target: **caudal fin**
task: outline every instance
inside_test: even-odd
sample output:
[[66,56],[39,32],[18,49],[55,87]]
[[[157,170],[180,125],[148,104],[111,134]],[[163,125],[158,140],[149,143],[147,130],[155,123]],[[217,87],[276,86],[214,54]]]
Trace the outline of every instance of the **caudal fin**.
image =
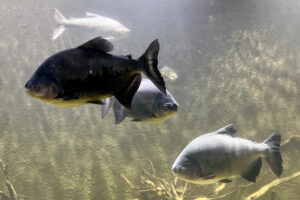
[[61,35],[62,35],[65,30],[64,23],[67,19],[55,8],[54,9],[54,17],[56,21],[59,25],[54,31],[53,33],[52,40],[58,39],[57,38]]
[[158,58],[159,48],[158,38],[151,43],[145,52],[139,59],[143,66],[143,69],[146,75],[156,86],[162,93],[166,95],[166,90],[165,83],[157,67],[158,63],[157,56]]
[[269,149],[266,155],[266,160],[270,167],[272,171],[275,175],[280,176],[282,172],[283,168],[282,167],[282,159],[280,151],[280,147],[281,137],[278,133],[274,133],[263,142],[269,146]]

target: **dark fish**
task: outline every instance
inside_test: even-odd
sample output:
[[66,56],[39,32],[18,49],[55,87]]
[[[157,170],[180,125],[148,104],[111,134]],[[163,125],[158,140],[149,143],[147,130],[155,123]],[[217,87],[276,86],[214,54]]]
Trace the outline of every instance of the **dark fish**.
[[281,138],[279,134],[275,133],[270,136],[262,143],[256,143],[252,141],[236,137],[235,136],[236,129],[233,125],[229,125],[214,132],[205,134],[198,137],[191,142],[185,147],[176,160],[173,165],[172,170],[175,175],[176,176],[187,181],[198,184],[209,184],[217,182],[222,182],[226,183],[231,182],[231,178],[240,176],[251,182],[255,182],[262,165],[262,158],[265,158],[271,169],[275,175],[280,176],[282,172],[282,158],[279,150]]
[[119,102],[127,108],[131,108],[131,101],[141,82],[141,72],[145,74],[159,89],[162,93],[166,95],[166,89],[164,81],[160,73],[157,68],[158,63],[157,58],[159,50],[159,44],[157,39],[153,41],[142,56],[138,60],[132,59],[130,55],[126,56],[118,56],[107,53],[113,49],[112,43],[100,37],[97,37],[83,44],[76,48],[68,49],[57,53],[46,59],[36,71],[26,84],[27,93],[33,97],[58,106],[76,106],[88,103],[99,104],[103,104],[101,100],[110,97],[114,95]]
[[[167,89],[167,95],[163,95],[153,84],[150,80],[143,78],[138,90],[133,97],[131,105],[132,105],[130,110],[122,106],[118,101],[114,101],[113,105],[113,109],[115,118],[115,123],[118,124],[122,122],[126,117],[133,118],[133,121],[144,121],[148,122],[159,123],[168,119],[174,115],[177,111],[179,105],[169,91]],[[102,118],[104,118],[108,111],[110,106],[110,100],[106,98],[105,103],[102,107]]]

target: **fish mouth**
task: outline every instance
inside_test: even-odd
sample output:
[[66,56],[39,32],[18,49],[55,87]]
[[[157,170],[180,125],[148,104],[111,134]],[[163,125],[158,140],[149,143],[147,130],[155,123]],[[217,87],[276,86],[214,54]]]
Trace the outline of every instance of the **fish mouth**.
[[27,90],[25,92],[30,96],[37,99],[47,101],[48,100],[52,100],[56,98],[56,96],[52,98],[47,97],[40,95],[36,94],[29,89],[25,89]]
[[34,96],[31,91],[31,90],[26,88],[25,92],[30,96]]
[[185,171],[183,167],[177,166],[175,167],[173,167],[172,170],[173,174],[181,174],[185,172],[183,171]]
[[179,106],[176,104],[165,104],[164,107],[165,110],[174,111],[174,112],[177,111]]
[[24,92],[28,93],[26,94],[34,98],[43,99],[33,93],[30,89],[26,89],[26,91]]

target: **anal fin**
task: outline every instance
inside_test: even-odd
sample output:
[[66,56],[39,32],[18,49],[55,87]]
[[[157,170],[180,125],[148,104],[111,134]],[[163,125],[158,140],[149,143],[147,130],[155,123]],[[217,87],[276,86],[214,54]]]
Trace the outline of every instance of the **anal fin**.
[[126,115],[126,109],[117,101],[115,101],[113,105],[113,109],[115,120],[115,124],[119,124],[125,119]]
[[101,116],[103,120],[104,118],[107,114],[111,106],[110,99],[111,98],[107,98],[103,99],[104,103],[103,101],[104,104],[101,109],[102,113],[101,111]]
[[242,177],[248,181],[252,182],[256,182],[256,178],[258,175],[260,171],[262,164],[262,160],[260,156],[258,159],[254,161],[242,175]]
[[115,93],[115,96],[118,101],[124,106],[128,109],[132,108],[131,107],[131,102],[134,95],[138,89],[140,85],[142,78],[141,74],[137,74],[133,76],[122,89]]

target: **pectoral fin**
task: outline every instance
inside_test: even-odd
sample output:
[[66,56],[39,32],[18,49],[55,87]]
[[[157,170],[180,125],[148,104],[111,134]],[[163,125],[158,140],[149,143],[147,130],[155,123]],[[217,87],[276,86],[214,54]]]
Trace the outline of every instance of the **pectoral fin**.
[[138,89],[140,85],[142,77],[141,74],[136,74],[128,81],[122,89],[115,93],[115,96],[118,101],[124,106],[128,109],[132,108],[131,107],[131,102],[134,95]]
[[254,161],[242,175],[242,177],[248,181],[252,182],[256,182],[256,178],[258,175],[260,171],[262,165],[262,161],[260,157],[258,159]]

